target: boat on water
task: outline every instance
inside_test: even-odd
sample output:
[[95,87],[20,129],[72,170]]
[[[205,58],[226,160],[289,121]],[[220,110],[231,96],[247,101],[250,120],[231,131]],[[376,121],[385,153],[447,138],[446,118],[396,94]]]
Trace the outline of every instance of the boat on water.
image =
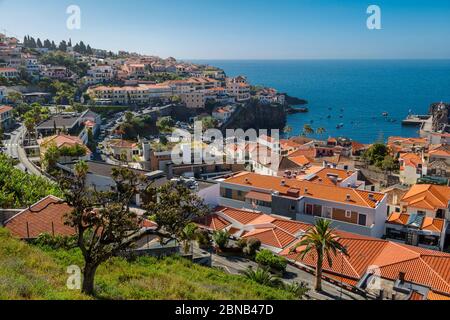
[[337,125],[336,128],[339,129],[343,127],[344,125],[345,124],[341,123]]
[[390,114],[388,112],[384,112],[383,111],[382,116],[386,117]]

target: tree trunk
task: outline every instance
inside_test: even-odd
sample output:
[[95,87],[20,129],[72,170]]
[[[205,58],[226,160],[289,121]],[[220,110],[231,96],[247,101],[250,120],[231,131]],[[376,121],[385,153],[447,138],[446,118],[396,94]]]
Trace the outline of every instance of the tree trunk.
[[90,263],[86,263],[84,269],[83,273],[83,277],[82,292],[84,293],[92,296],[94,293],[94,280],[96,271],[98,266]]
[[317,261],[316,272],[316,278],[315,291],[319,291],[318,292],[322,291],[322,269],[323,257],[321,256],[319,256]]

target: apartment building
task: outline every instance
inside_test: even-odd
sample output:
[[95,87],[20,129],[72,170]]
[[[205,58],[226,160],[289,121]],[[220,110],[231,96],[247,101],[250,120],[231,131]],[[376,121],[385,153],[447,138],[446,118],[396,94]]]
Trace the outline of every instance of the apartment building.
[[2,105],[4,106],[0,106],[0,126],[2,130],[8,130],[12,126],[14,122],[14,118],[12,112],[13,112],[13,108],[10,106]]
[[250,85],[245,82],[241,82],[241,80],[235,80],[238,78],[230,78],[232,79],[227,79],[226,84],[226,88],[229,95],[233,96],[236,100],[238,102],[244,102],[250,100],[251,96],[250,89]]
[[448,228],[448,222],[450,218],[450,187],[424,184],[419,184],[411,187],[403,196],[400,201],[399,210],[396,210],[390,214],[386,222],[386,237],[398,241],[411,245],[434,249],[442,250],[449,245]]
[[114,70],[111,66],[107,65],[102,65],[98,66],[94,66],[89,69],[87,73],[87,76],[83,79],[85,83],[90,85],[95,84],[101,83],[113,80],[115,76],[115,74]]
[[205,93],[202,91],[194,91],[192,92],[180,94],[181,101],[185,104],[187,108],[194,109],[200,109],[205,107],[206,98],[205,97]]
[[313,223],[319,217],[332,220],[335,227],[345,231],[376,237],[381,237],[384,232],[384,225],[386,218],[386,198],[384,194],[372,192],[314,181],[300,180],[293,178],[266,176],[248,172],[242,172],[220,182],[220,205],[240,208],[254,209],[269,214],[273,213],[306,223]]
[[173,94],[172,88],[165,84],[142,84],[134,86],[112,87],[102,86],[91,88],[87,92],[93,96],[94,102],[102,104],[118,104],[122,105],[131,104],[148,104],[152,99],[163,98],[170,98]]
[[400,169],[400,173],[399,177],[402,184],[411,185],[415,184],[420,177],[427,171],[424,171],[424,161],[421,155],[414,153],[402,153],[399,157]]
[[0,77],[2,77],[8,79],[15,79],[19,77],[19,74],[17,69],[8,67],[2,67],[4,68],[0,68]]

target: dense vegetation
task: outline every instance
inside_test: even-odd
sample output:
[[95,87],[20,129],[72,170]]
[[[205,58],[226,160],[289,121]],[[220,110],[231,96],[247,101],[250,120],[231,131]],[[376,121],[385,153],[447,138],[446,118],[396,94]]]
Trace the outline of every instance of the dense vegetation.
[[42,56],[40,60],[42,64],[47,65],[59,66],[63,66],[67,68],[76,74],[80,77],[86,75],[89,68],[88,64],[82,62],[78,62],[73,58],[61,52],[52,52]]
[[[99,267],[96,283],[97,298],[108,299],[219,299],[295,299],[296,295],[291,292],[258,284],[241,276],[235,276],[227,274],[219,270],[199,266],[181,258],[174,257],[161,260],[148,257],[143,257],[130,262],[120,258],[114,258]],[[29,245],[25,243],[11,238],[6,230],[0,228],[0,299],[92,299],[78,291],[68,290],[66,286],[67,277],[66,268],[71,265],[83,265],[82,255],[77,249],[67,250],[56,250]]]
[[0,154],[0,208],[23,208],[35,203],[44,197],[51,194],[57,196],[62,196],[61,192],[58,186],[43,178],[33,175],[27,174],[14,166],[16,163],[4,154]]

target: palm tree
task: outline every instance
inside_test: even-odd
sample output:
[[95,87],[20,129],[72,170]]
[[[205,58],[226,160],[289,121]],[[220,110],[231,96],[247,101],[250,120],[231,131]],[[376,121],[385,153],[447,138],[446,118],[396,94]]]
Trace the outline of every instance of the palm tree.
[[308,124],[305,124],[303,127],[302,135],[306,136],[314,133],[314,129]]
[[180,235],[180,240],[182,241],[183,245],[183,250],[185,254],[188,254],[191,248],[191,244],[193,240],[197,239],[198,231],[198,226],[194,223],[190,223],[185,226]]
[[316,129],[316,133],[319,135],[321,135],[326,132],[326,129],[322,127],[320,127]]
[[24,120],[24,125],[27,131],[28,141],[29,144],[31,139],[31,134],[34,133],[35,129],[35,127],[36,123],[34,118],[30,117],[26,117]]
[[281,282],[280,278],[271,275],[271,274],[267,269],[261,268],[258,267],[255,271],[250,267],[244,271],[244,276],[248,279],[253,281],[259,284],[268,286],[275,287],[279,286],[282,282]]
[[285,130],[283,130],[286,135],[287,133],[287,138],[289,138],[291,133],[293,129],[291,126],[287,125],[284,129]]
[[322,270],[324,258],[326,258],[330,267],[332,266],[332,262],[331,253],[335,256],[339,252],[348,257],[348,253],[345,247],[339,242],[340,238],[334,233],[334,229],[330,228],[331,221],[323,219],[318,219],[316,222],[314,227],[304,234],[300,242],[290,251],[294,251],[299,247],[303,248],[299,255],[302,260],[308,253],[315,252],[317,264],[316,265],[316,278],[315,291],[322,291]]

